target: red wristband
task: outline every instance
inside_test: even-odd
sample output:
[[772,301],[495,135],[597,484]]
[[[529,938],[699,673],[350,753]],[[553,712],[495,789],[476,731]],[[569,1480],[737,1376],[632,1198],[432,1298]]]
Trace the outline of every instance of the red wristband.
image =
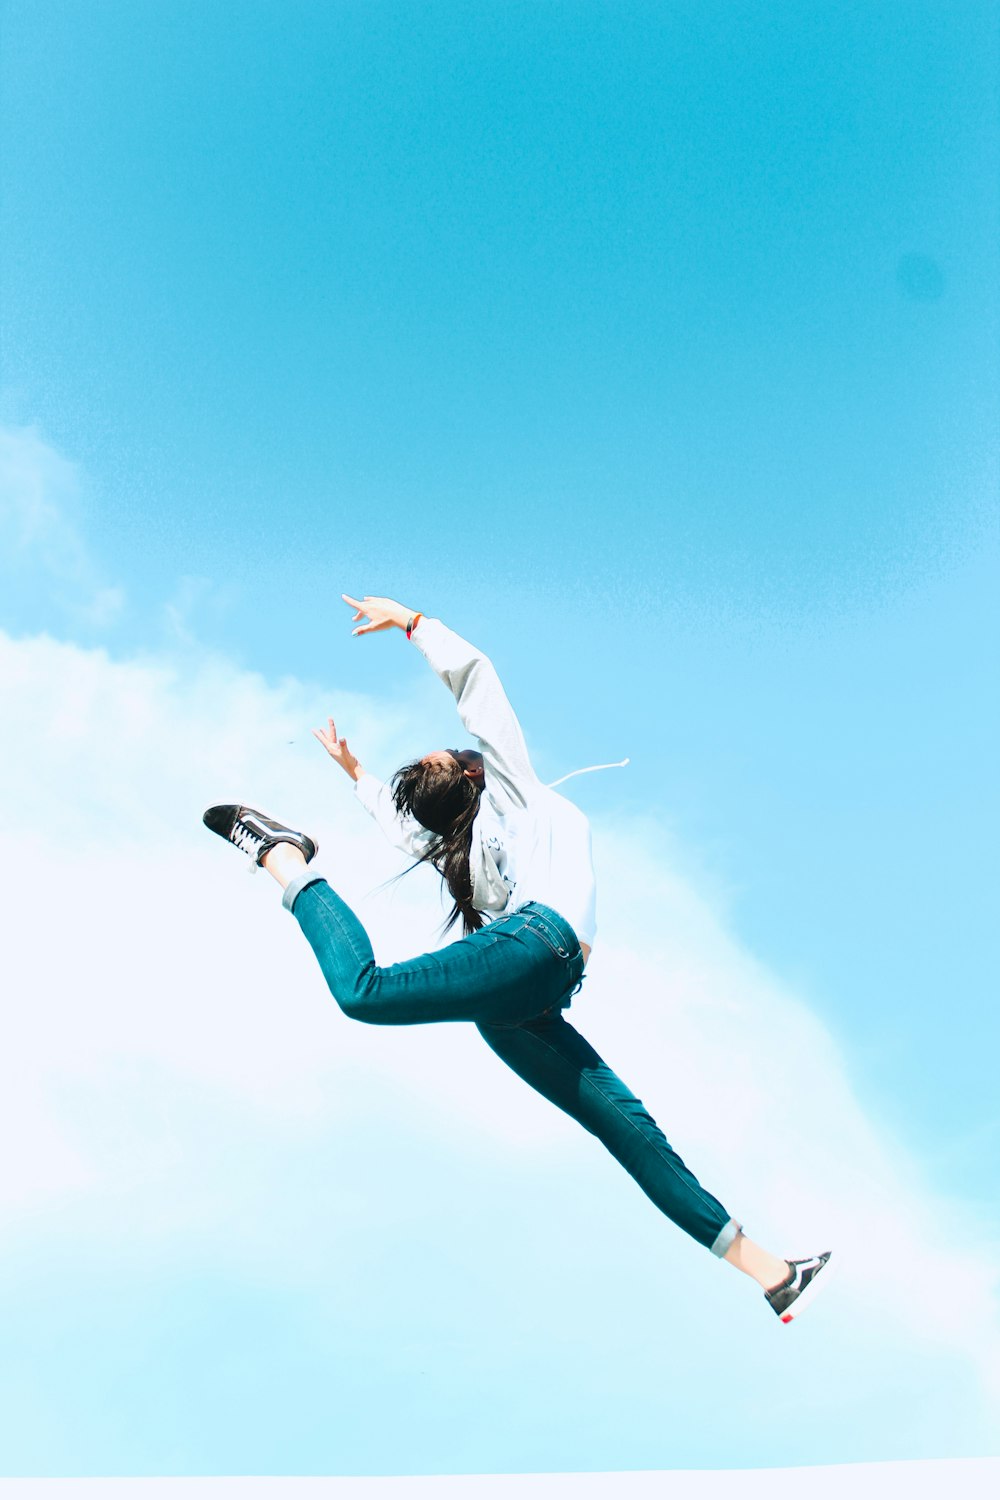
[[412,633],[418,623],[423,617],[421,611],[408,619],[406,627],[406,635],[408,640],[411,639]]

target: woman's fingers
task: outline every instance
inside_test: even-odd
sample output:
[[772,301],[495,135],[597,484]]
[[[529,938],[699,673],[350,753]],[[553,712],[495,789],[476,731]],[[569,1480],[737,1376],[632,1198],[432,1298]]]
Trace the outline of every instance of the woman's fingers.
[[[357,600],[346,594],[342,594],[342,598],[355,612],[352,623],[356,623],[358,620],[363,619],[368,612],[365,607],[364,602]],[[353,634],[358,634],[356,630]]]
[[333,718],[328,717],[328,730],[313,728],[312,733],[332,757],[339,760],[346,754],[350,754],[347,738],[339,738]]
[[[356,627],[351,633],[356,636],[388,629],[394,625],[398,625],[402,628],[407,617],[406,610],[395,601],[381,596],[365,596],[360,601],[343,593],[342,599],[356,610],[353,621]],[[358,624],[359,620],[367,623]]]
[[[370,612],[365,603],[346,594],[342,594],[343,600],[355,610],[352,623],[365,619],[366,616],[370,616]],[[362,625],[352,631],[352,635],[357,636],[375,627],[371,625]]]

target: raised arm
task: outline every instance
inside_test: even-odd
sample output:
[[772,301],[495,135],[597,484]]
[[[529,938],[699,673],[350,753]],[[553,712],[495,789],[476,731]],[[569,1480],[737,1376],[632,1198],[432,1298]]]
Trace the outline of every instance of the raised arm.
[[389,842],[411,856],[419,858],[424,855],[433,836],[412,816],[400,814],[396,809],[390,788],[366,771],[350,749],[347,740],[338,736],[334,720],[330,717],[327,730],[314,729],[313,733],[336,763],[341,767],[354,783],[357,799],[377,824]]
[[396,626],[404,630],[454,696],[462,723],[476,739],[483,755],[486,783],[489,793],[520,807],[540,784],[532,766],[521,728],[489,658],[438,620],[428,619],[387,598],[366,596],[360,601],[344,595],[345,601],[355,609],[355,622],[367,617],[369,623],[355,627],[355,636]]

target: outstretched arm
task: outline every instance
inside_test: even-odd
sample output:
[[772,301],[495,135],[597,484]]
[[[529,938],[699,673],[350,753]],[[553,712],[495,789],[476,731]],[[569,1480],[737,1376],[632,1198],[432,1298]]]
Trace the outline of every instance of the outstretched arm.
[[355,627],[355,636],[393,627],[410,630],[411,639],[455,697],[458,712],[467,730],[477,739],[484,758],[487,788],[515,805],[524,806],[526,795],[540,784],[527,752],[523,733],[491,661],[483,653],[445,626],[440,620],[424,618],[389,598],[366,596],[360,601],[344,594],[345,601],[355,609],[354,622],[368,618],[369,623]]

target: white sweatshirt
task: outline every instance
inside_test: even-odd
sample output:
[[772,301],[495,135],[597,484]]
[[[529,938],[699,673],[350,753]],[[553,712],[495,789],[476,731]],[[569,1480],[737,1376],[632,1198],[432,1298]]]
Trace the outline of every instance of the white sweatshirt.
[[[577,806],[540,782],[530,762],[523,734],[490,659],[437,620],[421,618],[410,638],[452,692],[464,726],[477,741],[484,760],[484,788],[473,827],[470,857],[474,906],[490,920],[533,899],[550,907],[569,922],[581,942],[592,947],[596,929],[596,890],[589,821]],[[355,784],[358,798],[392,843],[414,857],[424,855],[433,836],[415,818],[397,814],[390,788],[366,771]]]

